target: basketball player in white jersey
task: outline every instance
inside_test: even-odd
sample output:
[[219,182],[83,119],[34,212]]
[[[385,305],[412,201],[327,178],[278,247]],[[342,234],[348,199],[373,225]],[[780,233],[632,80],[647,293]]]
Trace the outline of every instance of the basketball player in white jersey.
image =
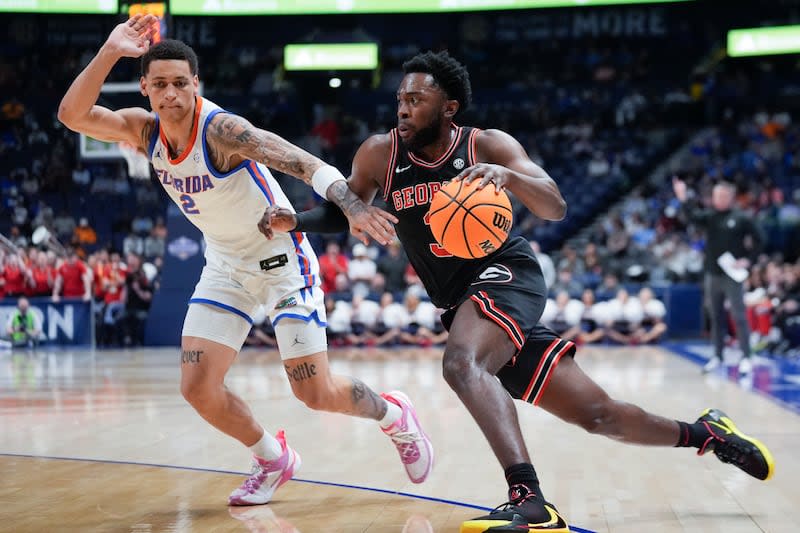
[[[229,505],[267,504],[275,490],[294,475],[300,465],[300,456],[287,445],[282,431],[273,436],[256,421],[244,401],[225,387],[224,378],[242,345],[259,305],[264,305],[275,328],[279,349],[294,394],[311,408],[375,419],[393,440],[412,482],[423,482],[430,472],[434,453],[407,397],[399,392],[378,395],[357,379],[331,374],[327,357],[326,320],[316,256],[302,233],[288,233],[268,241],[256,227],[268,205],[293,208],[267,167],[298,177],[346,212],[354,234],[366,241],[368,234],[383,244],[392,239],[394,217],[364,204],[350,191],[343,176],[336,169],[272,133],[253,127],[247,120],[224,111],[198,94],[197,57],[191,48],[179,41],[166,40],[150,47],[149,40],[158,19],[150,15],[134,17],[114,29],[96,56],[71,84],[59,107],[58,117],[68,128],[109,142],[128,142],[147,154],[164,189],[185,214],[202,232],[207,243],[206,263],[188,307],[182,333],[181,392],[207,422],[251,448],[254,455],[254,473],[230,495]],[[119,58],[142,56],[141,94],[148,97],[152,112],[137,107],[113,111],[95,104],[105,79]]]

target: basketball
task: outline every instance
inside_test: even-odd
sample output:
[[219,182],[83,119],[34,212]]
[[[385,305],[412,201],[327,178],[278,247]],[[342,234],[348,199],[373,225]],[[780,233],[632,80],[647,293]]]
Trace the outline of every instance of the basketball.
[[511,203],[507,194],[503,191],[497,193],[492,183],[481,189],[476,188],[480,181],[477,179],[468,185],[461,181],[452,181],[447,183],[433,196],[427,216],[431,231],[438,244],[451,254],[457,257],[469,259],[481,258],[497,250],[506,240],[512,224],[512,216]]

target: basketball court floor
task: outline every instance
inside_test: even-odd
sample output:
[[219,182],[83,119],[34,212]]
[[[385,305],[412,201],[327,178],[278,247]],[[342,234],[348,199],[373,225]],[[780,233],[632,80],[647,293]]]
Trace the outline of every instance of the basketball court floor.
[[[310,411],[292,396],[276,351],[245,351],[230,372],[227,385],[247,399],[259,419],[270,431],[285,428],[288,440],[304,458],[298,477],[281,487],[271,505],[248,508],[227,508],[226,499],[249,468],[249,453],[243,446],[206,425],[179,394],[179,352],[174,349],[147,349],[124,351],[43,350],[33,353],[0,353],[0,532],[204,532],[247,531],[264,533],[367,532],[456,532],[461,522],[501,503],[506,490],[501,470],[479,431],[441,377],[441,348],[390,350],[366,349],[334,351],[333,370],[357,376],[379,391],[401,388],[411,396],[436,449],[436,463],[429,481],[418,486],[408,482],[393,446],[372,421]],[[642,348],[584,347],[577,353],[581,366],[616,398],[632,401],[663,415],[693,421],[706,406],[724,409],[744,431],[759,437],[771,448],[776,460],[776,475],[768,482],[757,481],[711,456],[696,457],[693,450],[632,447],[588,434],[526,404],[518,404],[521,422],[546,494],[579,531],[618,533],[715,532],[800,532],[800,369],[760,360],[751,382],[739,383],[734,368],[703,377],[698,364],[706,354],[703,346]]]

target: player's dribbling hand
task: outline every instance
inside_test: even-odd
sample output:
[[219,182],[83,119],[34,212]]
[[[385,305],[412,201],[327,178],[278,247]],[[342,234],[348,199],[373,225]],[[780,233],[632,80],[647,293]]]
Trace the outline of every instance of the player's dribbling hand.
[[364,204],[360,209],[351,209],[349,213],[345,213],[348,219],[351,234],[366,245],[369,245],[369,237],[371,237],[377,242],[385,246],[395,238],[396,234],[393,225],[397,223],[398,219],[393,215],[377,207]]
[[272,239],[275,232],[288,232],[292,230],[296,227],[297,221],[294,214],[288,209],[281,207],[272,205],[267,207],[258,224],[259,231],[268,239]]
[[141,57],[149,48],[150,44],[150,40],[156,29],[159,23],[158,18],[150,14],[145,15],[137,14],[132,17],[127,21],[116,26],[109,36],[105,45],[121,57]]
[[480,180],[476,189],[482,189],[491,183],[495,185],[495,192],[499,193],[507,187],[511,174],[507,168],[500,165],[484,163],[478,163],[470,167],[466,168],[452,180],[457,181],[463,180],[466,186],[476,180]]

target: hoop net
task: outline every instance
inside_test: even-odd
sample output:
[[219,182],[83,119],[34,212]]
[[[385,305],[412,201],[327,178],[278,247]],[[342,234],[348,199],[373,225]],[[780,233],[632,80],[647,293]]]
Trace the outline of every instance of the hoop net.
[[119,143],[118,145],[121,152],[127,163],[129,177],[133,179],[150,179],[151,176],[150,163],[147,157],[130,144],[126,143]]

